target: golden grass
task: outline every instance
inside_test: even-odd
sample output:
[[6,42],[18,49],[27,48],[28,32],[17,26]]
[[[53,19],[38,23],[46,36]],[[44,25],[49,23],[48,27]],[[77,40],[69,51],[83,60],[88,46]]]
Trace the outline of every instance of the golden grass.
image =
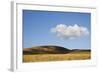
[[89,52],[71,52],[73,53],[63,54],[42,54],[28,55],[23,55],[23,62],[37,62],[50,61],[58,61],[71,60],[84,60],[92,58],[91,57],[91,53]]

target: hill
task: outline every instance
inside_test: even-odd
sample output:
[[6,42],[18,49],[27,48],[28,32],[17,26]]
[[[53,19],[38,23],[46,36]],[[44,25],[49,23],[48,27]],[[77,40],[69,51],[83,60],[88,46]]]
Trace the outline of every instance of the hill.
[[77,49],[71,50],[70,49],[58,46],[53,46],[49,45],[51,46],[47,45],[49,46],[39,46],[28,48],[24,48],[23,50],[23,54],[64,54],[69,53],[73,53],[77,52],[75,53],[79,52],[77,53],[82,52],[90,52],[89,48],[88,50],[81,49]]
[[87,49],[86,50],[84,49],[76,49],[70,50],[70,49],[58,46],[46,45],[48,46],[39,46],[28,48],[24,48],[23,51],[23,62],[34,62],[49,61],[56,61],[71,60],[84,60],[91,59],[91,50]]
[[23,54],[64,54],[69,52],[72,51],[68,49],[63,47],[57,46],[38,46],[36,47],[28,48],[24,48],[23,50]]

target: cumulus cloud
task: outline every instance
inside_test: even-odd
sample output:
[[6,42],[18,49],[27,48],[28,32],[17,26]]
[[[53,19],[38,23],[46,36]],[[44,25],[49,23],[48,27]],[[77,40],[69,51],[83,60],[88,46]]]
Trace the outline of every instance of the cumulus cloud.
[[80,26],[76,24],[75,23],[72,27],[71,25],[68,26],[64,24],[58,24],[57,26],[51,29],[51,32],[55,34],[56,34],[56,36],[61,38],[68,39],[73,39],[79,37],[88,35],[89,33],[88,29],[86,27]]

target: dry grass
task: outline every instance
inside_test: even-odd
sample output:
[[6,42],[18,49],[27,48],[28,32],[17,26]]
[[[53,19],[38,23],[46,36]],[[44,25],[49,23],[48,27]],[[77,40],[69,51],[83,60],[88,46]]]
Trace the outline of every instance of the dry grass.
[[84,60],[92,58],[91,57],[91,53],[87,51],[88,52],[74,52],[66,54],[41,54],[27,55],[23,55],[23,62],[36,62],[49,61],[57,61],[70,60]]

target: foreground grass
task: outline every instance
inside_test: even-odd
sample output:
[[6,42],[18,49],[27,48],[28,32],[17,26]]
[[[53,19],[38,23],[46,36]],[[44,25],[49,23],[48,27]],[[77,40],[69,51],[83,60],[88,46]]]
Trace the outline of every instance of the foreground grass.
[[41,54],[27,55],[23,55],[23,62],[36,62],[49,61],[58,61],[71,60],[84,60],[92,58],[91,57],[91,53],[89,52],[70,52],[72,53],[64,54]]

